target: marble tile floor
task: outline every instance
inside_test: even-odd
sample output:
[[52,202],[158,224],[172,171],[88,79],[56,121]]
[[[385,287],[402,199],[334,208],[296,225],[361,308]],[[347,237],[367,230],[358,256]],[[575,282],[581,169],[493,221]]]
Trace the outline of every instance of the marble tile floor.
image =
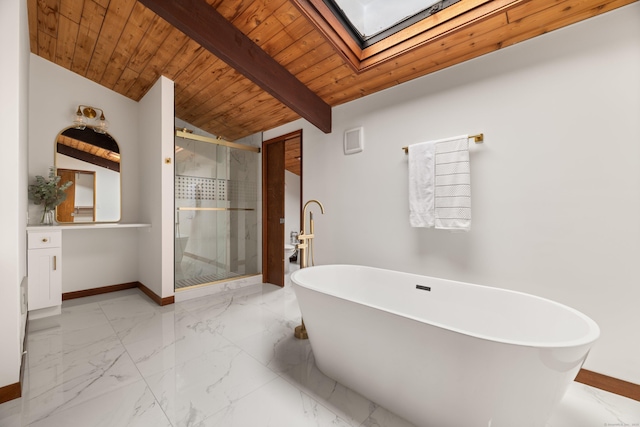
[[[136,289],[64,302],[61,316],[29,322],[29,328],[23,397],[0,405],[0,427],[70,427],[172,426],[275,427],[335,426],[342,427],[411,427],[406,421],[323,375],[315,366],[309,342],[295,340],[291,333],[301,318],[292,288],[288,282],[284,289],[268,284],[249,286],[235,291],[159,307]],[[547,427],[640,426],[640,403],[574,382],[559,407],[548,422]]]

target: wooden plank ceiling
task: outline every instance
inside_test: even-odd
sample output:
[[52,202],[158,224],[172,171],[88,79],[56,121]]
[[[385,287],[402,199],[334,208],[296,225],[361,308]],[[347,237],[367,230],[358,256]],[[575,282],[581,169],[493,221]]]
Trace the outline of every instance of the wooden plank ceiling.
[[60,134],[57,139],[57,143],[63,145],[73,148],[79,151],[84,152],[90,155],[94,156],[111,161],[111,162],[120,163],[120,156],[118,153],[114,153],[110,151],[92,144]]
[[[162,74],[175,82],[175,111],[178,118],[231,141],[296,120],[299,116],[271,95],[135,0],[28,0],[31,52],[134,100],[139,101]],[[614,9],[637,0],[490,0],[475,9],[475,19],[464,24],[454,23],[440,31],[441,23],[423,32],[417,46],[411,49],[399,48],[385,60],[358,70],[347,60],[347,56],[311,18],[300,5],[308,5],[307,0],[205,0],[220,14],[330,106],[335,106],[367,95]],[[482,13],[481,7],[492,9],[490,13]]]

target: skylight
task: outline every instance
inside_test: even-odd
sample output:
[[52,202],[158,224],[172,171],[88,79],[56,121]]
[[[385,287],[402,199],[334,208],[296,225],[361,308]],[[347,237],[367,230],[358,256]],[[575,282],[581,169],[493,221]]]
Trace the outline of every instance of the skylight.
[[338,18],[343,21],[343,25],[351,32],[353,37],[362,47],[370,45],[398,31],[459,1],[460,0],[404,0],[400,1],[378,0],[324,0]]

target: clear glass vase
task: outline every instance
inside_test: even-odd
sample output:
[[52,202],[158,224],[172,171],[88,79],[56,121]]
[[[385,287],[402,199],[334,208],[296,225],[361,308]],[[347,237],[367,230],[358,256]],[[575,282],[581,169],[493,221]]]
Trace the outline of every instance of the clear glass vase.
[[54,223],[54,214],[55,210],[48,209],[44,208],[43,214],[40,221],[41,225],[53,225]]

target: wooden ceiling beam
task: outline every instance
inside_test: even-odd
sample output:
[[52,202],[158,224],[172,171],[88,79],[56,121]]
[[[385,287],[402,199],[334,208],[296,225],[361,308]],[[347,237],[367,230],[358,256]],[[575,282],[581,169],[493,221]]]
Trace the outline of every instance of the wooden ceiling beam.
[[271,95],[324,132],[331,133],[331,107],[264,51],[243,33],[236,28],[204,0],[187,0],[178,2],[171,0],[140,0],[140,2],[216,56],[221,59]]

